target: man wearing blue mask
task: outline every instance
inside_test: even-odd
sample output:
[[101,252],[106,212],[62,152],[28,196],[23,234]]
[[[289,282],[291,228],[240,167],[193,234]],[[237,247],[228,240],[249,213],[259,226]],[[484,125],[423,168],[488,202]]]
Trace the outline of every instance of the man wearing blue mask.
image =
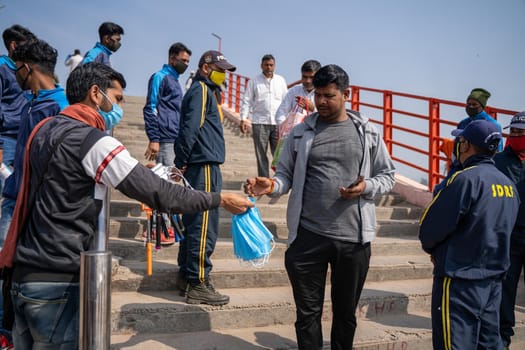
[[108,186],[116,188],[127,196],[142,202],[151,208],[162,212],[185,213],[210,210],[220,206],[237,215],[253,205],[246,197],[231,193],[212,193],[190,190],[161,178],[134,159],[120,142],[106,133],[107,126],[102,114],[113,110],[122,116],[120,107],[126,82],[122,75],[104,64],[90,63],[77,67],[70,75],[67,82],[67,97],[70,104],[58,115],[44,120],[35,127],[27,142],[22,184],[5,245],[0,254],[0,268],[12,267],[12,282],[11,291],[15,319],[13,335],[16,349],[56,349],[69,350],[78,349],[80,256],[82,252],[94,249],[98,218]]
[[179,78],[186,70],[190,61],[191,51],[183,44],[179,42],[172,45],[169,50],[168,63],[163,65],[162,69],[153,74],[149,81],[147,99],[143,111],[145,126],[145,130],[149,140],[149,143],[145,153],[146,159],[169,166],[173,166],[175,157],[174,144],[177,138],[179,130],[180,116],[183,93],[181,86],[179,82]]
[[[177,168],[184,172],[186,178],[193,188],[209,192],[220,191],[222,187],[222,177],[219,165],[225,161],[225,145],[222,126],[222,113],[220,104],[221,96],[221,86],[225,81],[227,71],[233,71],[237,68],[230,64],[221,52],[212,50],[204,53],[200,59],[198,72],[190,88],[185,95],[182,102],[180,129],[175,148],[175,164]],[[219,293],[214,289],[209,280],[209,274],[212,268],[211,256],[213,253],[218,236],[219,224],[219,211],[214,209],[206,212],[183,216],[183,221],[186,228],[186,239],[181,242],[178,258],[178,263],[180,268],[177,283],[182,293],[186,295],[188,303],[196,304],[203,303],[215,305],[222,305],[229,302],[229,297]]]

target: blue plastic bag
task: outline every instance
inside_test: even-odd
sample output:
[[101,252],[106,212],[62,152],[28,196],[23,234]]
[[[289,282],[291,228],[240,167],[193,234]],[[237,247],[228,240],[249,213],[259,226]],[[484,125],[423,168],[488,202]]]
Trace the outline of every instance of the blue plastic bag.
[[[249,208],[246,212],[241,214],[232,216],[232,227],[231,232],[233,241],[234,255],[242,261],[251,263],[254,267],[261,267],[268,262],[269,258],[274,246],[273,234],[269,231],[262,221],[259,210],[255,207]],[[250,198],[251,201],[255,203],[255,198]]]

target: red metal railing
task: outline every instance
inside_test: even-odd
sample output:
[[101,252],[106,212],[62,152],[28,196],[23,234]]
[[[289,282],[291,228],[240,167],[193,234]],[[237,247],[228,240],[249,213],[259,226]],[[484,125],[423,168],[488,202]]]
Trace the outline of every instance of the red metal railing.
[[[450,133],[457,125],[459,121],[466,117],[465,109],[465,103],[427,97],[404,93],[357,86],[351,86],[350,108],[363,113],[382,131],[386,146],[400,173],[426,184],[430,190],[444,178],[447,159],[438,149],[443,139],[451,138]],[[228,86],[223,95],[223,102],[232,110],[239,112],[243,94],[250,78],[229,72],[228,78]],[[484,110],[499,121],[503,126],[507,125],[516,111],[488,106]]]

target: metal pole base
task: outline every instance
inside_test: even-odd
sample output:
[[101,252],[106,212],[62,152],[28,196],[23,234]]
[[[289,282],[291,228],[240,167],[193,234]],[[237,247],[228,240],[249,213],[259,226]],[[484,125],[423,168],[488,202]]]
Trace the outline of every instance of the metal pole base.
[[112,265],[111,252],[88,251],[81,253],[80,288],[80,312],[79,335],[79,350],[110,350],[111,323],[111,283]]

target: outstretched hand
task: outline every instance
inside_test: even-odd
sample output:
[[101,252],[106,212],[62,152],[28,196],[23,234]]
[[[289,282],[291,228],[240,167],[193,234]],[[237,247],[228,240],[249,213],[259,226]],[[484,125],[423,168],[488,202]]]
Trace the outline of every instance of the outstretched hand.
[[226,192],[221,192],[221,201],[220,206],[225,208],[228,211],[233,214],[240,214],[245,212],[249,208],[253,207],[254,203],[244,196],[238,194]]
[[273,179],[268,178],[264,177],[258,177],[252,178],[247,179],[244,185],[244,189],[245,193],[252,197],[271,193],[272,191]]

